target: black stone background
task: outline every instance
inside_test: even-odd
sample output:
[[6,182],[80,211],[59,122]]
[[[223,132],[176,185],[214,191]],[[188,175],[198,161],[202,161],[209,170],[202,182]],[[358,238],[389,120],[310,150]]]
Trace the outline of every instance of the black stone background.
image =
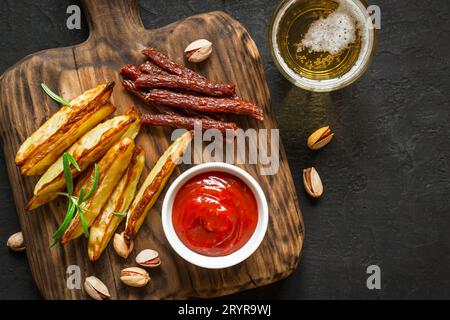
[[[159,27],[194,14],[214,10],[226,10],[247,28],[260,49],[275,109],[294,178],[306,228],[306,240],[301,261],[296,272],[285,281],[234,296],[244,298],[328,298],[335,299],[450,298],[450,175],[449,82],[450,66],[450,2],[445,0],[404,0],[400,1],[374,0],[369,2],[381,6],[382,18],[377,53],[369,70],[358,82],[347,88],[330,94],[309,93],[294,87],[277,72],[268,50],[267,31],[270,18],[278,2],[273,0],[229,0],[215,1],[193,0],[139,0],[142,18],[146,28]],[[26,55],[44,49],[81,43],[88,35],[86,23],[82,24],[82,30],[69,31],[65,25],[67,5],[80,3],[74,0],[42,1],[6,0],[0,4],[0,73]],[[41,297],[34,285],[24,254],[10,253],[3,244],[0,249],[0,299],[35,299]],[[2,154],[0,160],[0,240],[4,244],[11,233],[18,231],[19,226]],[[313,202],[305,195],[301,180],[301,169],[315,165],[324,180],[325,194],[319,201]],[[309,132],[328,123],[336,133],[334,141],[322,151],[314,153],[307,150],[304,143]],[[369,291],[366,287],[366,267],[375,263],[381,267],[382,290]]]

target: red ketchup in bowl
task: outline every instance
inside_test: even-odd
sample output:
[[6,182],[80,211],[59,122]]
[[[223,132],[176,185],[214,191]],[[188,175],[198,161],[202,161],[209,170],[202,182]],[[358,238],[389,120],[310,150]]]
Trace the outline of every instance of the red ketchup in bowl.
[[223,256],[231,254],[245,245],[255,231],[258,220],[258,206],[252,190],[240,179],[230,174],[222,172],[206,172],[192,178],[179,189],[174,200],[172,211],[172,221],[175,231],[182,242],[191,250],[206,256]]

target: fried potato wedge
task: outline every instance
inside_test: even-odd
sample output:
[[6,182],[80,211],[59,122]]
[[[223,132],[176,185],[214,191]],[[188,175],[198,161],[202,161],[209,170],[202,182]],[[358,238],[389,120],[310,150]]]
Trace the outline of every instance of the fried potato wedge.
[[127,218],[124,236],[128,239],[134,239],[143,223],[146,216],[151,208],[154,204],[176,166],[179,160],[189,145],[192,139],[192,135],[190,131],[181,136],[176,140],[169,147],[159,159],[144,181],[131,205]]
[[45,204],[54,200],[59,196],[57,192],[53,192],[38,196],[33,196],[28,203],[26,207],[26,210],[30,211],[35,209]]
[[138,182],[142,173],[144,166],[145,155],[144,150],[137,145],[134,150],[130,163],[125,173],[109,198],[106,204],[91,226],[88,247],[88,253],[90,261],[97,261],[106,247],[115,231],[126,215],[118,216],[114,213],[126,213],[135,196]]
[[[76,160],[80,167],[81,171],[83,171],[100,158],[118,141],[122,138],[127,137],[133,140],[139,130],[139,120],[135,113],[131,113],[126,115],[117,116],[104,122],[99,124],[84,135],[67,150]],[[63,168],[62,156],[56,160],[56,161],[44,174],[37,183],[34,190],[34,196],[40,196],[45,194],[63,190],[65,186],[65,182]],[[72,168],[72,176],[75,177],[80,173],[74,168]]]
[[127,137],[133,140],[135,139],[139,132],[141,127],[141,118],[140,120],[141,115],[140,113],[135,107],[131,106],[132,107],[129,107],[125,114],[125,115],[130,117],[136,119],[130,126],[127,130],[122,137],[123,138]]
[[[114,145],[98,163],[99,178],[97,187],[92,197],[85,202],[83,202],[81,206],[84,212],[84,217],[88,226],[92,224],[100,212],[127,169],[131,159],[135,145],[133,140],[129,138],[124,138]],[[78,212],[71,222],[68,228],[61,239],[61,243],[64,244],[71,240],[80,236],[83,232],[82,224]],[[78,182],[75,191],[78,196],[82,188],[89,192],[94,180],[94,169],[91,167],[87,174]]]
[[98,86],[85,92],[70,102],[71,106],[63,106],[29,137],[24,142],[19,149],[15,158],[16,164],[20,166],[21,174],[28,176],[37,175],[41,175],[60,157],[62,153],[80,137],[99,123],[104,119],[115,111],[115,106],[105,103],[110,97],[114,86],[114,82],[109,82]]

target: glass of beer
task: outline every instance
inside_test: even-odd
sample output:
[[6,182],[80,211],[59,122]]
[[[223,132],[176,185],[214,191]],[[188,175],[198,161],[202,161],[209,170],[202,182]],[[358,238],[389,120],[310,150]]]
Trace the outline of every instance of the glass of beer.
[[293,84],[304,89],[317,92],[328,92],[342,88],[356,81],[367,69],[374,51],[376,39],[375,29],[365,5],[359,0],[283,0],[273,15],[269,31],[269,40],[273,58],[280,72]]

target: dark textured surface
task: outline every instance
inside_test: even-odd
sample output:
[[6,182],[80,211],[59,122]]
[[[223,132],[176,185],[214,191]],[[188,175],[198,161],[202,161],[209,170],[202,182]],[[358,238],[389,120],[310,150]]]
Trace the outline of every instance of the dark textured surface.
[[[306,241],[298,270],[288,279],[273,285],[241,294],[235,297],[256,298],[450,298],[450,281],[447,275],[450,263],[450,199],[449,127],[450,113],[449,80],[450,62],[450,3],[446,1],[371,1],[382,9],[382,28],[379,33],[378,51],[370,68],[363,78],[350,87],[331,94],[314,94],[292,87],[277,71],[270,58],[267,46],[267,29],[270,17],[278,1],[268,0],[180,1],[161,1],[140,0],[141,14],[146,27],[151,28],[164,25],[196,13],[220,9],[228,12],[246,26],[260,49],[284,141],[298,191],[299,200],[306,226]],[[78,1],[11,1],[3,1],[0,11],[0,73],[26,55],[44,49],[78,43],[87,38],[88,31],[84,22],[81,30],[71,31],[65,28],[66,7]],[[4,245],[0,251],[0,298],[39,298],[23,255],[10,253]],[[3,160],[0,156],[0,238],[3,242],[19,227]],[[317,202],[310,201],[305,195],[301,181],[301,168],[315,165],[325,182],[325,196]],[[335,140],[321,152],[313,153],[304,148],[308,132],[329,123],[337,134]],[[370,292],[366,287],[366,266],[377,263],[382,269],[382,290]]]

